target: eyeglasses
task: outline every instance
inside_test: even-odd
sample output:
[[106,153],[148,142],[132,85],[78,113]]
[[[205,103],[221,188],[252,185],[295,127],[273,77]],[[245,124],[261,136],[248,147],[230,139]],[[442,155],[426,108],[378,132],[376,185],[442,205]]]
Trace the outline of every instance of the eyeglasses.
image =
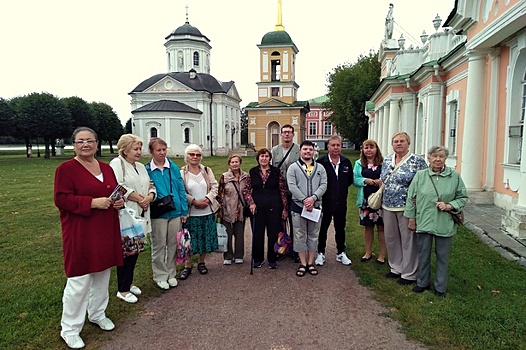
[[293,131],[282,131],[282,134],[293,134]]
[[198,153],[189,153],[187,154],[191,157],[194,157],[201,158],[202,154]]
[[82,145],[87,144],[91,146],[92,145],[98,141],[94,140],[89,139],[87,140],[80,140],[73,142],[78,145]]

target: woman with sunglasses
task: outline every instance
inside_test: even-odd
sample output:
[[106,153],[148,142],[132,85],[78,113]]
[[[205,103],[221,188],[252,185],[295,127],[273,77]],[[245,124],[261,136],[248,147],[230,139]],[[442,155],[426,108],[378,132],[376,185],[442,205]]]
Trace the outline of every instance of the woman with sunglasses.
[[[185,161],[187,164],[181,168],[181,172],[186,192],[187,203],[189,208],[187,226],[191,236],[192,248],[194,254],[199,254],[199,259],[197,267],[200,274],[204,275],[208,273],[208,269],[205,264],[206,253],[210,253],[218,249],[218,243],[215,213],[219,208],[219,204],[216,199],[218,192],[218,184],[211,169],[201,164],[202,154],[201,148],[195,144],[190,144],[185,150]],[[185,261],[185,266],[180,275],[180,280],[186,280],[192,271],[192,256]]]

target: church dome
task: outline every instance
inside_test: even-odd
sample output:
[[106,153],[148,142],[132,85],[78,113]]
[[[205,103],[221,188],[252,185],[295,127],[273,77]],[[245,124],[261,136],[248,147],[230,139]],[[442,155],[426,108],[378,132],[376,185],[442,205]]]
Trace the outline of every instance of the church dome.
[[281,30],[282,31],[274,31],[266,33],[263,37],[261,41],[261,45],[294,45],[294,44],[289,34],[285,31]]
[[172,36],[184,36],[189,35],[198,37],[202,37],[206,38],[200,31],[199,29],[189,24],[189,22],[185,22],[185,24],[177,28],[169,35],[164,39],[167,39]]

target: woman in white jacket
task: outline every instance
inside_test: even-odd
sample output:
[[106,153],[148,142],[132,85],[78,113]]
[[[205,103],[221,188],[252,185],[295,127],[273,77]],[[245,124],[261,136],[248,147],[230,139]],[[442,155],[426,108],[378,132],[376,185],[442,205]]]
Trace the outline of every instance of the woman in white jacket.
[[[120,138],[117,144],[119,151],[119,156],[111,161],[110,164],[115,174],[118,183],[122,185],[127,191],[124,196],[126,201],[126,206],[134,210],[138,216],[142,216],[145,223],[145,234],[151,233],[151,227],[149,206],[156,196],[156,191],[150,180],[149,176],[144,165],[140,161],[142,150],[143,142],[138,136],[131,134],[124,134]],[[138,301],[136,296],[141,294],[141,290],[136,286],[133,285],[133,278],[135,266],[138,258],[138,251],[136,254],[125,256],[123,266],[117,266],[118,291],[117,297],[129,303],[134,303]]]

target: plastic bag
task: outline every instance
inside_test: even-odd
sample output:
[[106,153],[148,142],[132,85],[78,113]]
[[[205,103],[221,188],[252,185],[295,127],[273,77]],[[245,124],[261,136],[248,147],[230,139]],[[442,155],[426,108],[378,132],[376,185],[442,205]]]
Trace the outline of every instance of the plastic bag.
[[188,258],[192,256],[193,254],[191,243],[191,236],[187,228],[183,225],[182,229],[177,232],[177,242],[176,263],[182,263]]
[[144,250],[145,240],[144,242],[145,234],[143,224],[144,219],[136,216],[135,210],[125,207],[119,211],[119,216],[122,247],[124,256],[128,256],[136,254]]
[[228,248],[228,236],[227,231],[225,225],[221,224],[222,223],[217,223],[217,227],[218,247],[217,252],[227,252]]

